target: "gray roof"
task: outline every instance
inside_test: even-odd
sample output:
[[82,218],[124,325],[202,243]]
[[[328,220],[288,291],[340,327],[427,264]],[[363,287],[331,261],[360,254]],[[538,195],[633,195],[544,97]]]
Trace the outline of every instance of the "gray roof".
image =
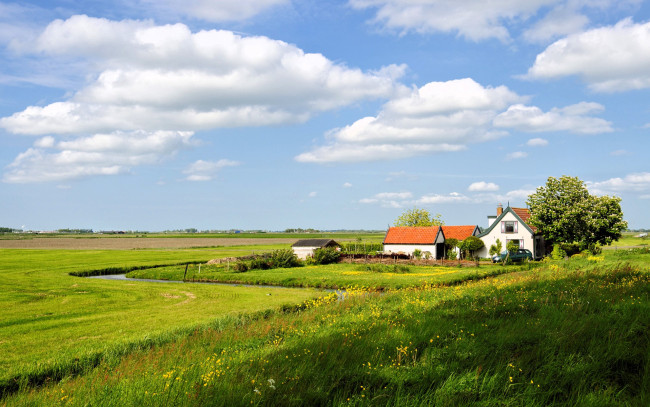
[[340,246],[338,243],[331,239],[302,239],[293,244],[292,247],[325,247]]

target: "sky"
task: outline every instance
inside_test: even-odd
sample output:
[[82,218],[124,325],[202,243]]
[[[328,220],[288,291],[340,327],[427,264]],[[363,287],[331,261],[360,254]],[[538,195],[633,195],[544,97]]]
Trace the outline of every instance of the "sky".
[[593,195],[617,195],[630,228],[650,228],[650,1],[635,0],[316,0],[82,0],[0,2],[0,226],[29,230],[83,229],[156,231],[190,228],[202,230],[385,229],[406,209],[421,208],[440,215],[447,225],[486,225],[498,204],[525,207],[527,197],[551,177],[572,176],[583,180]]

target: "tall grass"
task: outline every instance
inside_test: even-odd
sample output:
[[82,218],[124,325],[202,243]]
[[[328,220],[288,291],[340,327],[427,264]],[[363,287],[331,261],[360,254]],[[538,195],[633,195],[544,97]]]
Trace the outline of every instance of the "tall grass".
[[352,290],[346,301],[321,300],[308,302],[296,314],[269,313],[263,319],[235,321],[141,353],[134,353],[114,365],[105,364],[77,378],[39,390],[22,392],[5,400],[9,404],[54,405],[225,405],[436,405],[535,406],[558,405],[648,405],[650,401],[650,279],[646,266],[587,259],[545,263],[542,267],[447,287],[425,286],[379,294]]

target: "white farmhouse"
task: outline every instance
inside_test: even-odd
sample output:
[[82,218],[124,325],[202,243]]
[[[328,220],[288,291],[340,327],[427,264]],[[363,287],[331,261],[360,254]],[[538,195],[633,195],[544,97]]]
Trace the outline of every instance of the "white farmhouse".
[[536,229],[530,226],[526,223],[530,217],[530,211],[526,208],[512,208],[509,206],[504,210],[500,203],[497,208],[497,216],[488,216],[489,226],[478,237],[484,242],[485,246],[477,252],[478,256],[485,258],[489,257],[489,249],[491,245],[495,244],[498,238],[502,244],[502,250],[505,250],[508,243],[512,241],[516,243],[520,249],[527,249],[531,251],[535,260],[543,257],[545,253],[544,240],[541,235],[536,233]]
[[435,226],[433,227],[390,227],[383,242],[384,248],[384,253],[391,254],[391,253],[412,255],[415,250],[419,249],[422,253],[427,252],[431,253],[432,258],[439,259],[444,258],[445,252],[445,238],[442,228]]

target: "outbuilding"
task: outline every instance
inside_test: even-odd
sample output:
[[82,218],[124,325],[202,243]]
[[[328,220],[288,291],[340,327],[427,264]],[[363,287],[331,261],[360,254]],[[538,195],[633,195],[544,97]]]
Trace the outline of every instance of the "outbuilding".
[[417,249],[423,254],[427,252],[435,259],[439,259],[444,258],[445,252],[445,237],[442,228],[436,226],[434,227],[390,227],[384,239],[384,253],[394,253],[412,255]]
[[322,248],[341,248],[340,244],[335,241],[331,239],[303,239],[298,241],[292,245],[293,252],[295,253],[298,258],[303,260],[308,257],[313,255],[315,250]]

